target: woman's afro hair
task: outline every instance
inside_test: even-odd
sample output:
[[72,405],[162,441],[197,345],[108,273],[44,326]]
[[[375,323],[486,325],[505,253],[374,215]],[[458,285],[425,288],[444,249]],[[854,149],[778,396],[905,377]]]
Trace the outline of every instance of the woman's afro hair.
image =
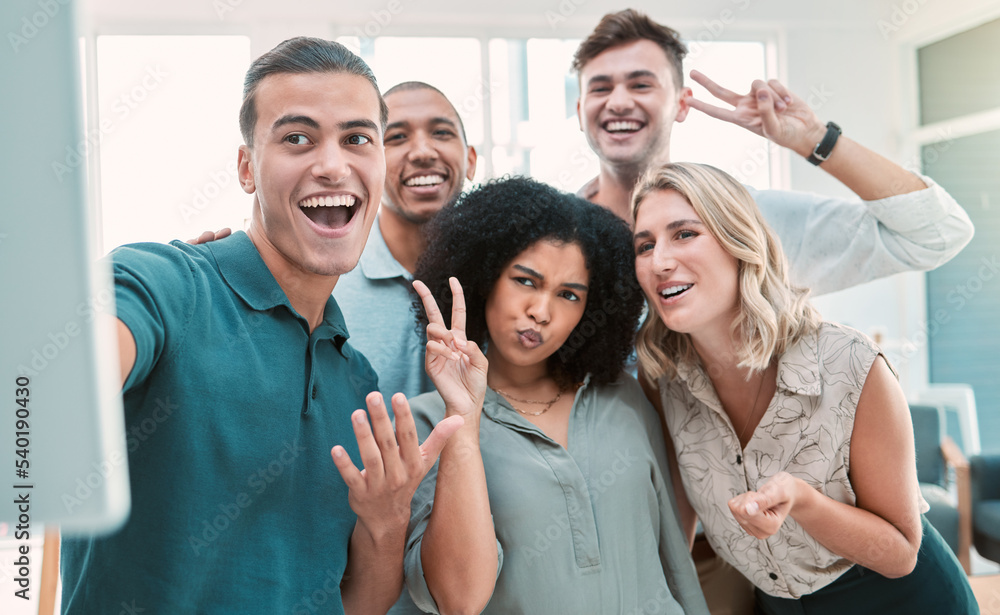
[[[467,338],[481,345],[488,341],[485,313],[486,301],[503,271],[514,258],[542,239],[562,244],[576,244],[581,248],[589,274],[589,290],[583,316],[562,347],[549,358],[550,374],[567,384],[581,382],[588,373],[593,384],[607,384],[618,378],[630,354],[644,299],[635,277],[631,230],[625,222],[606,209],[526,177],[506,177],[489,182],[465,194],[453,205],[444,208],[426,227],[428,246],[416,266],[415,277],[429,286],[449,327],[452,303],[448,279],[455,276],[461,283],[467,304]],[[414,303],[422,323],[426,325],[426,316],[418,299]]]

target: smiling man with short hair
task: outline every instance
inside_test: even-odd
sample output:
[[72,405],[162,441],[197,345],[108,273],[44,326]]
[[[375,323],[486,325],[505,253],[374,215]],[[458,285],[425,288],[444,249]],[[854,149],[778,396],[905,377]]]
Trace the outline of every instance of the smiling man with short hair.
[[422,82],[404,82],[388,90],[384,95],[388,110],[388,122],[385,135],[386,179],[381,209],[357,268],[342,278],[334,293],[353,335],[352,342],[371,362],[379,376],[380,390],[387,396],[401,391],[408,397],[435,390],[424,369],[424,337],[417,329],[411,306],[414,298],[410,286],[417,261],[426,247],[423,228],[442,208],[454,202],[462,192],[465,180],[474,177],[477,157],[475,149],[467,143],[463,123],[451,102],[437,88]]
[[792,282],[812,288],[815,294],[836,291],[904,271],[933,269],[953,258],[971,239],[974,230],[966,213],[943,189],[927,177],[914,174],[845,136],[836,124],[822,122],[808,104],[775,80],[754,80],[749,93],[740,96],[694,70],[691,77],[727,106],[722,108],[695,98],[683,80],[682,63],[687,51],[677,32],[632,9],[607,14],[577,49],[572,66],[579,76],[580,92],[577,108],[580,126],[600,162],[600,172],[577,193],[629,220],[629,197],[638,178],[648,170],[671,161],[670,142],[674,123],[684,121],[692,109],[743,127],[797,153],[830,174],[855,193],[860,199],[842,199],[778,190],[751,191],[771,227],[778,233],[790,261]]
[[[386,612],[402,588],[402,558],[412,494],[461,420],[443,422],[421,447],[404,398],[392,400],[399,431],[395,431],[368,361],[348,343],[348,331],[332,291],[340,276],[357,264],[381,199],[385,173],[382,140],[387,115],[370,68],[340,44],[314,38],[289,39],[256,60],[247,74],[240,120],[244,141],[238,160],[240,185],[253,199],[250,230],[207,244],[134,244],[112,252],[126,425],[138,425],[166,402],[174,410],[145,441],[129,447],[129,464],[133,509],[124,527],[111,536],[65,540],[62,557],[64,614],[117,613],[125,607],[157,613],[243,613]],[[350,460],[363,462],[364,474]]]

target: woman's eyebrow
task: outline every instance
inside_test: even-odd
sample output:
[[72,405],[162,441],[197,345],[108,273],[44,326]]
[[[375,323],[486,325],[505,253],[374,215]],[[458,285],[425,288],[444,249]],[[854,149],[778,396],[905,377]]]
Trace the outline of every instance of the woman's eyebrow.
[[[545,277],[540,273],[528,267],[518,264],[514,264],[513,268],[518,270],[526,274],[536,278],[541,281],[545,281]],[[562,286],[584,292],[590,291],[587,285],[576,283],[568,283],[570,282],[562,284]]]
[[544,276],[540,273],[520,264],[514,264],[513,268],[544,281]]

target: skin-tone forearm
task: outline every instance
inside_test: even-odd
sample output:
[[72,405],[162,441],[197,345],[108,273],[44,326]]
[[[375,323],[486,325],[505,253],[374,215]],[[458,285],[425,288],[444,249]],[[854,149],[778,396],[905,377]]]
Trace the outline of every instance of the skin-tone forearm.
[[402,590],[403,576],[402,562],[406,535],[406,523],[392,531],[376,536],[358,520],[351,538],[348,555],[348,562],[341,585],[341,595],[345,612],[349,615],[384,615],[395,602]]
[[[741,95],[722,87],[698,71],[692,71],[691,78],[704,86],[714,97],[734,107],[730,109],[720,107],[692,98],[686,100],[690,106],[713,117],[739,125],[807,158],[827,132],[826,127],[807,103],[790,91],[778,80],[752,82],[750,93]],[[827,161],[818,165],[864,200],[874,200],[916,191],[928,187],[921,179],[900,166],[841,134]]]
[[[821,163],[819,167],[827,172],[864,200],[875,200],[908,193],[928,188],[921,178],[882,156],[841,134],[827,161]],[[814,140],[796,150],[799,155],[808,157],[817,143],[822,139],[826,132],[825,125],[812,132]]]
[[498,556],[483,462],[479,445],[480,423],[486,387],[488,361],[476,344],[465,337],[466,310],[463,290],[458,280],[452,277],[449,281],[453,297],[451,329],[447,328],[436,302],[426,285],[419,281],[414,281],[414,287],[421,299],[428,319],[425,368],[445,403],[446,417],[461,416],[465,423],[443,449],[439,461],[433,508],[421,544],[421,563],[428,588],[441,613],[481,612],[492,595],[497,573]]
[[800,479],[786,475],[794,494],[792,498],[794,502],[789,514],[806,532],[829,550],[845,558],[890,578],[904,576],[913,570],[921,537],[919,533],[910,536],[884,519],[868,511],[836,501],[822,494]]
[[877,357],[869,373],[857,405],[851,440],[849,477],[856,497],[855,507],[836,501],[814,489],[807,483],[784,472],[777,473],[756,491],[744,493],[730,500],[729,507],[738,523],[749,533],[758,538],[765,538],[778,532],[787,515],[791,516],[806,532],[831,551],[890,578],[904,576],[914,569],[922,537],[922,529],[919,510],[920,494],[916,476],[912,427],[905,398],[894,375],[881,357]]
[[137,355],[137,351],[135,341],[133,335],[124,322],[119,319],[115,319],[118,338],[119,357],[120,361],[121,385],[123,387],[135,363]]
[[434,498],[434,508],[422,541],[421,552],[424,575],[429,588],[441,612],[479,612],[484,608],[491,597],[497,573],[498,556],[485,476],[479,445],[478,420],[474,425],[466,425],[451,438],[441,454]]
[[372,613],[383,615],[399,597],[403,582],[403,559],[412,496],[423,477],[433,465],[448,439],[463,423],[462,417],[447,417],[438,424],[423,444],[419,444],[414,421],[405,397],[399,392],[391,400],[396,422],[395,431],[380,393],[374,391],[365,398],[369,413],[357,409],[351,417],[364,472],[356,467],[342,446],[337,445],[332,450],[333,461],[349,489],[348,500],[358,519],[349,544],[348,561],[340,588],[346,613],[353,615]]

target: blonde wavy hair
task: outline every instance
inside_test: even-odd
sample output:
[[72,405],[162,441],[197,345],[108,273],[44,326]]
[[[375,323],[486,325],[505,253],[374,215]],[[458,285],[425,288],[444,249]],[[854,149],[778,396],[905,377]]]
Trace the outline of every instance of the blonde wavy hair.
[[[808,301],[809,290],[792,286],[788,276],[788,263],[777,236],[766,224],[755,202],[744,186],[723,171],[709,165],[689,163],[670,163],[650,170],[639,181],[632,195],[631,211],[633,224],[644,201],[653,192],[673,190],[688,201],[711,234],[738,263],[738,315],[731,326],[740,367],[749,368],[748,377],[767,368],[772,358],[818,328],[821,316]],[[689,335],[669,330],[651,307],[638,333],[636,348],[641,369],[651,381],[666,376],[674,378],[679,360],[694,362],[698,359]]]

